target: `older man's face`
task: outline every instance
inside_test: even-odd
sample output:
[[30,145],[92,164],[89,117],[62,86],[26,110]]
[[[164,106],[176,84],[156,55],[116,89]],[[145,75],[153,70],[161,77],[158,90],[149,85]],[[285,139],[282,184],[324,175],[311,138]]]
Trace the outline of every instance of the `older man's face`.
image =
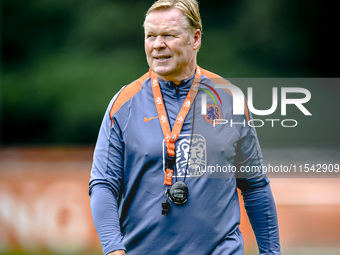
[[188,78],[194,74],[196,63],[196,53],[200,43],[200,37],[201,35],[198,29],[193,36],[188,34],[188,30],[183,25],[184,14],[181,11],[175,8],[159,10],[151,11],[145,21],[145,50],[148,64],[153,71],[160,76],[161,79],[175,82],[179,82],[184,79]]

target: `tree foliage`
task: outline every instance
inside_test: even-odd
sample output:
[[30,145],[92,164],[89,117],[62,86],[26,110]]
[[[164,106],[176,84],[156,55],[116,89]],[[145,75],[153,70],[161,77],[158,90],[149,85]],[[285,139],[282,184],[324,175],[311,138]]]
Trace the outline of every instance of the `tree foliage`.
[[[101,120],[109,101],[120,88],[138,78],[148,70],[144,52],[142,25],[146,11],[153,1],[121,0],[72,0],[64,1],[50,0],[46,1],[34,0],[3,0],[1,8],[2,37],[1,52],[2,61],[1,92],[1,141],[5,144],[62,144],[93,143],[96,139]],[[333,35],[325,32],[332,28],[329,12],[322,0],[301,1],[233,0],[203,1],[200,4],[203,27],[203,43],[198,56],[199,65],[227,77],[307,77],[337,76],[336,69],[329,61],[328,53],[336,47],[329,45]]]

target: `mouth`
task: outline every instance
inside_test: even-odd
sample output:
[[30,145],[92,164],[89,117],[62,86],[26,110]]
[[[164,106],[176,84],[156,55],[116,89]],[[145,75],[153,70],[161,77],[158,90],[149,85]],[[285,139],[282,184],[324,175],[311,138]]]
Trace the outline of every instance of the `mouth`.
[[157,60],[160,61],[164,61],[172,57],[170,56],[162,56],[158,57],[153,57]]

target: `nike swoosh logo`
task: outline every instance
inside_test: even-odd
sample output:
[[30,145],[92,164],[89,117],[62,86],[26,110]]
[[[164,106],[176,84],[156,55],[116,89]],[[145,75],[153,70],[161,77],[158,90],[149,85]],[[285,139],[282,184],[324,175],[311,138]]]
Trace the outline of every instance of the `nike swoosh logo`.
[[146,122],[147,122],[151,120],[159,118],[157,117],[159,116],[154,117],[146,118],[146,114],[143,119],[145,123]]

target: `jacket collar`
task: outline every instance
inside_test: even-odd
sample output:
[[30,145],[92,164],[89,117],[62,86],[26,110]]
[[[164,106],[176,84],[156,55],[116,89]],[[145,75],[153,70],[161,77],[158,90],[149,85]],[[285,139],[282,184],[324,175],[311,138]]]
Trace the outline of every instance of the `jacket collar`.
[[187,79],[181,81],[179,85],[176,85],[174,82],[170,81],[165,81],[161,80],[158,76],[158,79],[162,92],[168,95],[172,96],[185,95],[189,92],[190,88],[195,76],[195,72],[192,76]]

